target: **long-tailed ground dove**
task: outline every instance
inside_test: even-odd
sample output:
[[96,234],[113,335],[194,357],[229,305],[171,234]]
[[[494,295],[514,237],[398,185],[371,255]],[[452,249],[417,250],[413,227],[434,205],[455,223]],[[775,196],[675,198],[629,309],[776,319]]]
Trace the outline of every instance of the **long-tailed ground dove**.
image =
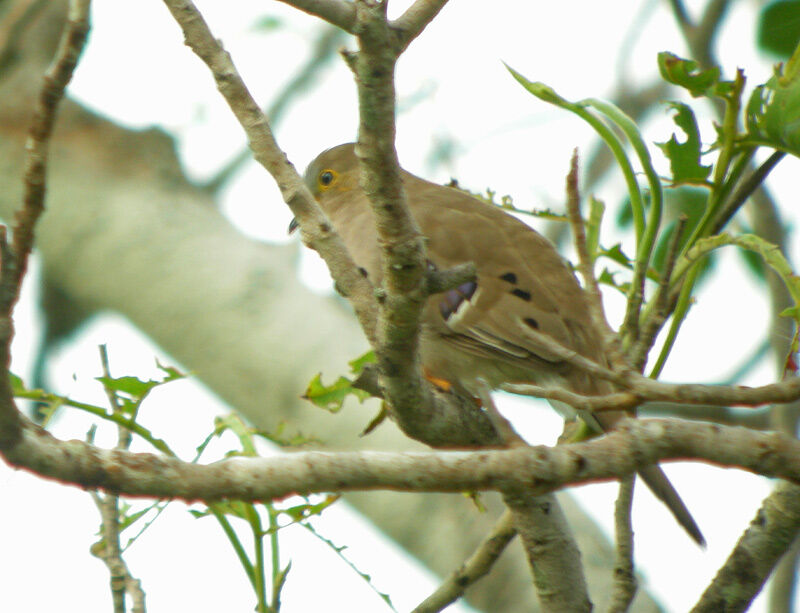
[[[590,395],[612,391],[608,383],[597,380],[553,355],[530,331],[548,336],[585,357],[604,363],[602,342],[590,319],[586,296],[569,267],[549,241],[518,219],[457,189],[435,184],[401,171],[410,211],[427,240],[427,254],[432,265],[441,270],[472,261],[477,269],[477,280],[430,298],[424,310],[420,335],[421,361],[429,377],[447,381],[461,391],[478,396],[479,379],[495,388],[510,382],[564,386],[573,392]],[[305,180],[357,264],[366,271],[371,282],[378,287],[382,280],[381,254],[371,208],[359,181],[359,164],[353,143],[338,146],[321,153],[307,168]],[[703,545],[704,539],[693,518],[660,468],[655,464],[639,472],[647,484],[667,506],[694,540]],[[588,420],[603,429],[608,429],[625,414],[604,412]]]

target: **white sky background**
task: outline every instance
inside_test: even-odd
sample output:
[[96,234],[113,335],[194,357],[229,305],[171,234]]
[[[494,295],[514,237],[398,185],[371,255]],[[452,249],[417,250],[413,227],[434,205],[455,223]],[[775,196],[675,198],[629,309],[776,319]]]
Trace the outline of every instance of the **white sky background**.
[[[405,168],[439,182],[456,176],[466,188],[512,194],[518,207],[562,207],[564,178],[572,148],[589,153],[594,135],[578,118],[543,104],[519,87],[502,66],[503,60],[532,80],[544,81],[568,99],[610,96],[619,74],[618,46],[641,2],[589,3],[494,3],[462,1],[450,3],[400,60],[396,84],[401,103],[421,92],[432,92],[398,118],[397,150]],[[217,92],[206,68],[183,44],[180,32],[161,2],[95,2],[92,39],[69,92],[113,120],[135,127],[163,126],[177,137],[187,169],[194,177],[208,177],[245,146],[243,134]],[[35,611],[66,609],[103,612],[111,610],[106,568],[87,553],[99,521],[88,494],[46,482],[0,465],[0,487],[7,502],[0,509],[0,546],[15,555],[0,557],[0,581],[15,580],[0,589],[0,611]],[[691,463],[665,467],[708,539],[708,550],[699,551],[644,486],[638,486],[634,509],[637,563],[651,590],[671,612],[688,610],[719,567],[771,487],[769,481],[740,472]],[[143,580],[151,613],[178,610],[252,611],[253,595],[226,540],[212,519],[194,520],[175,502],[125,557],[133,573]],[[733,251],[727,251],[687,321],[663,377],[669,380],[714,382],[728,374],[762,339],[769,315],[763,289],[743,274]],[[216,37],[221,38],[257,99],[268,102],[302,63],[319,22],[276,2],[239,0],[224,2],[198,2]],[[103,392],[93,379],[99,372],[96,345],[107,343],[114,373],[155,378],[154,356],[170,364],[170,358],[117,316],[99,318],[61,352],[52,377],[59,393],[104,405]],[[283,563],[293,561],[282,611],[388,611],[356,575],[299,529],[281,532]],[[348,70],[338,58],[311,93],[293,106],[276,131],[280,144],[300,170],[322,149],[354,138],[357,122],[354,86]],[[340,504],[316,522],[323,534],[348,547],[347,553],[403,611],[412,608],[437,585],[433,576],[411,565],[405,556]],[[181,382],[156,391],[142,412],[146,425],[187,455],[211,428],[212,418],[229,410],[196,382]],[[237,228],[266,240],[283,242],[290,215],[268,174],[252,162],[226,192],[224,204]],[[719,43],[728,76],[737,65],[745,68],[751,84],[764,82],[772,63],[753,52],[755,8],[736,2]],[[624,64],[631,79],[646,83],[657,75],[655,54],[662,49],[685,53],[670,16],[659,3]],[[561,421],[540,402],[503,396],[503,407],[531,442],[553,443]],[[14,370],[24,374],[31,364],[31,338],[37,334],[29,283],[19,311]],[[607,530],[611,530],[615,485],[605,484],[573,489]],[[452,139],[456,145],[451,166],[431,169],[425,161],[436,139]],[[793,158],[782,162],[770,182],[786,212],[793,202],[779,191],[797,174],[798,164]],[[91,421],[78,413],[56,424],[55,435],[83,439]],[[304,255],[303,276],[316,288],[330,288],[326,272],[314,254]],[[649,141],[667,141],[673,128],[668,113],[657,112],[645,135]],[[278,15],[283,27],[266,33],[253,30],[256,17]],[[619,187],[612,180],[597,193],[612,207],[619,200]],[[766,362],[743,383],[767,383],[774,375]],[[612,219],[608,219],[604,242],[612,245]],[[100,430],[99,442],[112,444],[111,431]],[[765,611],[763,596],[751,610]],[[409,3],[394,2],[393,13]]]

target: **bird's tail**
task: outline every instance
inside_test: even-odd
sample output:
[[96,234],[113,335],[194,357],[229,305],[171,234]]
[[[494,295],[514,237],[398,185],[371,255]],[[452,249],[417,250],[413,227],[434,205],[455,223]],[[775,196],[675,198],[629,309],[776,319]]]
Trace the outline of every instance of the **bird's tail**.
[[686,506],[662,470],[658,465],[650,465],[640,470],[639,474],[651,490],[669,509],[677,521],[700,546],[705,547],[706,542],[700,530]]

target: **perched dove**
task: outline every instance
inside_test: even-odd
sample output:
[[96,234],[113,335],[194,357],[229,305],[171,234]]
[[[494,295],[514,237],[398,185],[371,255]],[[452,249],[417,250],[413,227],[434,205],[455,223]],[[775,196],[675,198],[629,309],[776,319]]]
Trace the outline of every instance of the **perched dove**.
[[[431,297],[424,309],[420,334],[420,359],[429,378],[446,381],[459,390],[478,397],[479,384],[496,388],[505,383],[527,383],[562,386],[576,393],[588,395],[613,391],[607,382],[597,380],[568,363],[560,360],[539,341],[537,333],[549,336],[563,346],[600,363],[605,363],[600,337],[591,322],[586,295],[566,262],[549,241],[518,219],[455,188],[438,185],[401,171],[410,210],[425,238],[430,264],[441,270],[472,261],[477,269],[477,280]],[[364,269],[373,285],[382,285],[381,253],[370,203],[359,185],[360,170],[354,144],[348,143],[324,151],[307,167],[305,180],[357,264]],[[703,545],[705,541],[693,518],[660,468],[653,464],[639,473],[694,540]],[[593,429],[606,430],[626,414],[622,412],[604,412],[582,417]]]

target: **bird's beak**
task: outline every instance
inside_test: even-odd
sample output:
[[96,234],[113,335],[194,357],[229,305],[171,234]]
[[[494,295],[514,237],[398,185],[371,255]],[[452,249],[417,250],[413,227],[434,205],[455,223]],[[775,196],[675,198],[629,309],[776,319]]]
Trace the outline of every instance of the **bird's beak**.
[[291,235],[299,226],[299,224],[296,218],[292,218],[287,230],[287,234]]

